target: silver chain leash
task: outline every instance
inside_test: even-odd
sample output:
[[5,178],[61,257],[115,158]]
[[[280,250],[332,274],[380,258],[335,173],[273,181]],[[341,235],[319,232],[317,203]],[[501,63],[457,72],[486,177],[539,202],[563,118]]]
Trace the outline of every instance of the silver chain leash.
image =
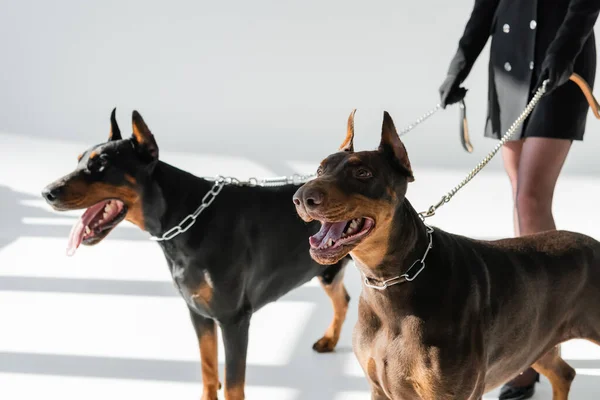
[[[308,174],[306,175],[294,174],[290,176],[267,178],[258,178],[252,177],[247,180],[240,180],[234,177],[226,177],[218,176],[215,178],[203,178],[215,182],[207,194],[203,197],[201,205],[191,214],[187,216],[176,226],[168,230],[159,237],[151,236],[149,240],[158,241],[166,241],[171,239],[180,234],[185,232],[193,226],[197,218],[215,199],[225,185],[230,185],[256,187],[275,187],[290,184],[298,185],[306,182],[316,177],[316,174]],[[424,114],[414,122],[403,129],[399,134],[400,136],[405,134],[430,117],[442,107],[439,103],[436,107]]]
[[232,177],[221,177],[213,178],[205,177],[204,179],[211,181],[216,181],[223,178],[224,183],[230,185],[256,187],[258,186],[263,187],[275,187],[289,184],[293,184],[295,185],[303,183],[313,178],[315,174],[302,175],[298,174],[294,174],[290,176],[277,177],[271,178],[258,178],[252,177],[245,181]]
[[433,115],[440,109],[441,109],[441,104],[438,103],[435,107],[424,114],[411,124],[407,126],[397,134],[400,136],[404,135],[426,120]]
[[430,206],[428,210],[420,213],[421,219],[423,220],[434,215],[437,209],[450,201],[455,194],[471,180],[487,165],[500,149],[514,134],[519,126],[520,126],[533,110],[545,92],[549,80],[544,80],[542,86],[537,91],[522,113],[510,127],[490,153],[473,169],[469,173],[461,182],[445,195],[441,199],[437,204]]

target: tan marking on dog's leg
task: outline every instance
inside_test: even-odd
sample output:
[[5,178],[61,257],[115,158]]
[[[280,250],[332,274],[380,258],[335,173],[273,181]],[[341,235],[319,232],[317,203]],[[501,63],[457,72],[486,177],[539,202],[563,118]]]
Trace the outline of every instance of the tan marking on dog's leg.
[[336,276],[333,282],[328,285],[323,282],[321,276],[320,278],[322,286],[332,303],[334,314],[333,320],[326,331],[323,337],[316,342],[313,346],[314,350],[320,353],[329,352],[333,351],[338,342],[343,324],[346,318],[347,311],[350,298],[344,285],[343,282],[344,269],[341,269]]
[[234,386],[228,387],[225,388],[225,400],[244,400],[245,398],[244,387],[244,382],[240,383],[239,383]]
[[553,400],[568,400],[568,395],[571,384],[577,372],[563,360],[558,354],[558,348],[554,347],[531,366],[538,372],[546,376],[552,385],[553,393]]
[[218,391],[221,387],[218,377],[218,356],[217,333],[216,323],[213,329],[205,333],[199,338],[199,342],[201,357],[202,376],[203,386],[203,392],[201,400],[216,400]]

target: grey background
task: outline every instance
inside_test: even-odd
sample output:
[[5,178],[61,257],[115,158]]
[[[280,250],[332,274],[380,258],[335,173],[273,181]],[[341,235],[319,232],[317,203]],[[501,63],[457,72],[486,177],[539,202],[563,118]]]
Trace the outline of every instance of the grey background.
[[[377,145],[382,112],[388,109],[400,129],[439,102],[437,91],[474,2],[468,1],[449,2],[440,0],[407,1],[273,0],[237,1],[152,1],[2,0],[0,14],[0,132],[79,141],[88,145],[104,140],[108,127],[108,116],[115,105],[122,130],[129,131],[131,109],[139,109],[164,150],[233,155],[257,161],[279,174],[292,172],[287,160],[314,162],[335,150],[343,138],[347,115],[356,106],[357,147],[367,149]],[[469,123],[476,152],[470,156],[462,150],[458,136],[458,107],[440,112],[405,138],[413,166],[453,167],[468,170],[497,143],[483,137],[489,41],[466,83]],[[600,174],[597,148],[600,141],[600,121],[593,120],[591,112],[585,143],[576,143],[566,165],[566,172]],[[493,168],[501,167],[500,156],[492,162]]]

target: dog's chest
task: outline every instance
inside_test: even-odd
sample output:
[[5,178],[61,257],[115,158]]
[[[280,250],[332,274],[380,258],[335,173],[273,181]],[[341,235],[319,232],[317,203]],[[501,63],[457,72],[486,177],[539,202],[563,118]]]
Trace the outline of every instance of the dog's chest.
[[365,318],[374,318],[363,313],[363,320],[356,325],[354,340],[354,348],[359,362],[367,378],[375,390],[390,399],[436,399],[434,395],[439,387],[439,360],[434,349],[428,348],[419,340],[422,336],[420,320],[413,320],[409,317],[399,326],[391,326],[382,321],[379,326],[365,323]]
[[202,315],[208,316],[212,316],[211,308],[214,298],[215,288],[215,284],[211,275],[207,269],[192,269],[185,265],[173,263],[171,267],[172,278],[175,286],[183,298],[190,307],[198,312]]

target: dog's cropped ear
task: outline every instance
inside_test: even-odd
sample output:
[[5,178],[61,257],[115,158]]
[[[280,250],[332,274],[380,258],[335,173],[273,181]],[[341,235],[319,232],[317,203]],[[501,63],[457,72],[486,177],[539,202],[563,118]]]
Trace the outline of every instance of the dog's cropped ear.
[[354,134],[354,117],[356,110],[355,108],[351,113],[348,119],[347,128],[347,132],[346,137],[344,141],[341,145],[339,151],[354,152],[353,142]]
[[405,147],[398,135],[393,120],[387,111],[384,111],[384,116],[382,126],[381,140],[378,151],[391,155],[407,173],[408,181],[413,182],[414,178],[409,158]]
[[132,118],[133,134],[132,138],[137,148],[151,156],[153,162],[158,159],[158,147],[155,140],[153,135],[148,128],[141,115],[135,109],[132,114]]
[[116,109],[115,107],[112,111],[110,118],[111,127],[110,129],[109,136],[108,140],[111,141],[120,140],[122,139],[120,130],[117,123],[116,118]]

